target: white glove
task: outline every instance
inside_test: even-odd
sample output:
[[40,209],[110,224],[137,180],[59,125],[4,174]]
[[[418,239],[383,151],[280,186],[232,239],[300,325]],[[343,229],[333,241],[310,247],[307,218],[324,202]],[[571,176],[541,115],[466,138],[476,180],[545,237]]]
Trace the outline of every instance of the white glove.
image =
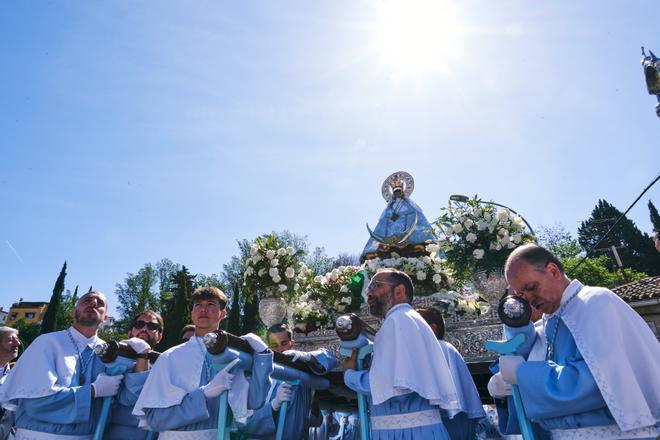
[[266,344],[256,335],[252,333],[248,333],[240,337],[248,342],[251,347],[256,354],[262,352],[268,348]]
[[279,410],[283,402],[288,402],[291,400],[292,390],[292,386],[288,383],[284,382],[278,387],[275,398],[271,402],[272,409],[275,411]]
[[512,395],[512,390],[511,385],[505,382],[502,377],[502,373],[497,373],[492,376],[488,383],[487,387],[488,391],[492,397],[497,398],[503,398]]
[[118,393],[119,387],[124,376],[122,375],[109,376],[104,373],[100,373],[92,384],[94,391],[94,398],[103,397],[108,397],[116,395]]
[[219,396],[223,392],[231,389],[234,376],[235,375],[229,372],[234,365],[240,361],[237,357],[220,371],[216,375],[209,383],[201,387],[206,398],[213,398]]
[[138,354],[149,352],[151,349],[150,345],[145,341],[137,337],[134,337],[123,341],[128,345]]
[[525,362],[524,357],[516,355],[517,356],[500,356],[499,360],[499,364],[501,375],[504,381],[510,384],[517,384],[516,370],[521,363]]
[[292,361],[294,362],[298,360],[300,360],[304,362],[310,362],[312,357],[311,353],[295,350],[287,350],[282,353],[286,355],[292,356]]

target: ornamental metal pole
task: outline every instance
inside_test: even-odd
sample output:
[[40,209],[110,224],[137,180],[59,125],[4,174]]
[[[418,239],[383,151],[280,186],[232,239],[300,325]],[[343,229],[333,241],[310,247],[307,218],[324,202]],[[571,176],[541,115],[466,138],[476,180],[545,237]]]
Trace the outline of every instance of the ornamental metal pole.
[[[94,436],[94,440],[102,440],[109,416],[110,411],[112,402],[114,396],[109,396],[103,398],[101,413],[96,428]],[[106,374],[109,376],[114,376],[123,374],[127,371],[127,366],[122,364],[110,367],[106,369]]]

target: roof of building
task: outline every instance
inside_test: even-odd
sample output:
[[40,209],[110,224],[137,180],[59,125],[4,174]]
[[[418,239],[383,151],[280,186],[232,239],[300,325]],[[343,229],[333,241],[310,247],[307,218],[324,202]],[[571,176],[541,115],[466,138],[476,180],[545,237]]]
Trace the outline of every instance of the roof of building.
[[31,302],[24,301],[12,304],[11,308],[39,308],[45,305],[49,305],[49,302]]
[[623,285],[613,288],[612,290],[625,301],[628,302],[643,301],[653,299],[660,299],[660,276],[652,276],[654,277],[649,277]]

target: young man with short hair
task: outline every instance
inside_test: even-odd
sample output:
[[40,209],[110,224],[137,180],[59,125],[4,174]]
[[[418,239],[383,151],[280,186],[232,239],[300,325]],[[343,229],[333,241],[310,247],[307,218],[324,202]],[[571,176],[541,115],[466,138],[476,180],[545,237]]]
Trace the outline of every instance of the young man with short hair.
[[187,342],[174,347],[161,354],[147,379],[133,412],[140,420],[140,426],[159,432],[161,440],[170,438],[183,439],[216,439],[220,393],[233,389],[229,401],[235,420],[242,421],[250,415],[252,410],[263,406],[270,384],[269,376],[272,371],[273,354],[257,336],[249,334],[243,336],[254,350],[252,371],[233,374],[228,371],[232,364],[215,374],[211,368],[213,358],[208,354],[202,339],[204,335],[218,329],[221,321],[226,315],[227,298],[221,290],[215,287],[203,287],[195,290],[191,299],[191,314],[196,334]]

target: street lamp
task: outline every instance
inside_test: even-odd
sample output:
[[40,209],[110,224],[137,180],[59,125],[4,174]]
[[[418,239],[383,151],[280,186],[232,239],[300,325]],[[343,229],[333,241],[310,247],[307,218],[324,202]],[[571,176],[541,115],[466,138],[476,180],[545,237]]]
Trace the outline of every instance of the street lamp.
[[[535,236],[534,230],[524,217],[511,208],[502,204],[497,203],[493,202],[478,201],[478,203],[485,204],[489,204],[505,208],[515,214],[519,215],[529,229],[531,234]],[[454,195],[450,195],[449,199],[450,201],[466,203],[471,199],[464,195],[452,194]]]

